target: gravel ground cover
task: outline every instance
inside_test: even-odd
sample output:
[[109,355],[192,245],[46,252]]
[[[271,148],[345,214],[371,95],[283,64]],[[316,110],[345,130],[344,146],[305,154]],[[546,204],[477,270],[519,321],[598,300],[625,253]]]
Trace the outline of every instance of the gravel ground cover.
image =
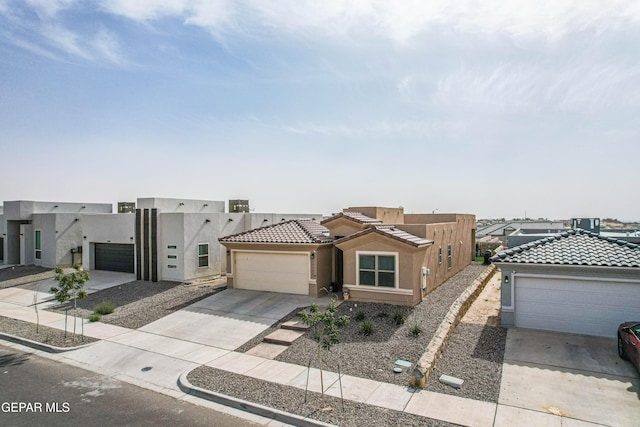
[[[202,388],[292,413],[329,423],[346,427],[353,426],[367,426],[371,427],[384,426],[414,426],[418,427],[445,426],[456,426],[452,424],[406,413],[345,400],[343,413],[341,399],[325,395],[325,402],[323,406],[320,393],[308,392],[306,404],[304,401],[305,391],[300,389],[251,378],[206,366],[202,366],[189,373],[187,377],[190,383]],[[328,406],[332,410],[322,410]]]
[[32,266],[14,266],[0,269],[0,289],[11,287],[30,282],[47,279],[53,276],[53,270],[37,266],[30,265]]
[[[211,284],[203,285],[189,285],[179,282],[165,281],[153,282],[135,281],[96,292],[83,299],[78,301],[78,313],[87,319],[92,312],[95,306],[104,301],[112,302],[116,307],[113,313],[102,316],[100,321],[106,323],[132,329],[137,329],[176,311],[225,289],[225,278]],[[72,307],[71,302],[51,308],[55,311],[62,312]]]
[[[434,369],[429,377],[425,388],[430,391],[490,402],[497,402],[499,397],[502,369],[506,342],[507,330],[501,327],[470,323],[460,323],[450,338]],[[457,389],[439,382],[439,377],[444,374],[465,380],[462,387]]]
[[[58,347],[73,347],[97,341],[96,339],[85,336],[83,341],[81,338],[80,331],[76,331],[77,334],[74,340],[71,331],[67,331],[67,338],[64,337],[64,331],[40,325],[36,333],[36,324],[6,317],[0,316],[0,331],[9,334],[32,340],[38,342]],[[72,325],[72,318],[70,322]]]
[[[338,315],[345,314],[351,316],[350,324],[340,330],[340,343],[334,346],[326,357],[326,365],[315,359],[317,345],[308,332],[297,340],[286,350],[278,356],[275,360],[307,366],[311,358],[311,367],[321,367],[336,372],[339,362],[341,373],[399,385],[408,385],[410,380],[410,371],[397,374],[393,372],[395,361],[400,359],[415,363],[425,350],[445,315],[456,298],[487,268],[479,263],[473,263],[450,279],[428,295],[422,303],[413,308],[377,303],[359,303],[345,300],[338,308]],[[363,312],[366,320],[373,324],[373,333],[369,336],[364,336],[360,330],[362,321],[356,321],[356,315],[359,311]],[[402,312],[406,319],[404,324],[398,325],[393,321],[396,310]],[[415,337],[410,330],[417,325],[423,331]],[[258,344],[257,338],[251,343]]]

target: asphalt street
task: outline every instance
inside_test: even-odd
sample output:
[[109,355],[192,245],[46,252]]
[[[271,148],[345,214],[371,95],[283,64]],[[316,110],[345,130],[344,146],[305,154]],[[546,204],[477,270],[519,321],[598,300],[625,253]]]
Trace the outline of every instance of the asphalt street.
[[61,426],[113,425],[146,426],[251,426],[256,425],[244,420],[185,402],[95,373],[6,347],[0,344],[0,426],[32,426],[36,425]]

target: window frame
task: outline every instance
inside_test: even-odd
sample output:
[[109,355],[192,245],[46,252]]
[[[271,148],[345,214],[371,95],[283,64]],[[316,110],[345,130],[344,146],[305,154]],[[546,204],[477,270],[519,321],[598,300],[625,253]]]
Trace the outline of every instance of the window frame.
[[42,258],[42,230],[38,229],[34,230],[34,256],[36,260],[41,260]]
[[450,269],[452,268],[452,246],[449,242],[447,250],[447,268]]
[[[399,289],[399,252],[365,251],[356,251],[356,286],[368,289],[378,289],[382,290],[387,289],[389,290],[394,289]],[[390,273],[390,270],[379,270],[379,256],[394,257],[394,282],[393,286],[379,286],[379,273]],[[374,271],[374,285],[361,284],[361,273],[362,269],[360,266],[360,260],[361,256],[375,256],[375,264],[374,269],[363,269],[366,271]]]
[[[209,244],[210,243],[207,242],[203,243],[198,243],[197,246],[197,267],[200,268],[209,268],[210,265],[209,260]],[[206,247],[206,254],[201,254],[200,252],[200,248],[202,247]],[[201,260],[206,258],[206,265],[201,265]]]
[[442,247],[440,244],[439,248],[438,257],[438,264],[441,265],[442,263],[442,255],[443,255],[442,251]]

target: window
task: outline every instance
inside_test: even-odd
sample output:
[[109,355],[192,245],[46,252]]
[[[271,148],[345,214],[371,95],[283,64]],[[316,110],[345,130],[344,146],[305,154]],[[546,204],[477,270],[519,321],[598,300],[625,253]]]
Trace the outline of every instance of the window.
[[41,236],[41,230],[35,230],[35,258],[36,259],[40,260],[41,258],[42,253]]
[[170,249],[177,249],[177,246],[175,245],[168,245],[167,248]]
[[168,255],[168,259],[177,259],[177,255]]
[[396,255],[391,255],[359,254],[359,285],[367,286],[390,287],[395,287],[396,281]]
[[442,248],[440,245],[438,255],[438,263],[439,265],[442,264]]
[[208,243],[204,243],[202,244],[198,244],[198,267],[208,267],[209,265],[209,258],[208,253],[209,245]]
[[452,265],[452,248],[451,244],[448,244],[447,255],[447,263],[448,269],[451,269]]

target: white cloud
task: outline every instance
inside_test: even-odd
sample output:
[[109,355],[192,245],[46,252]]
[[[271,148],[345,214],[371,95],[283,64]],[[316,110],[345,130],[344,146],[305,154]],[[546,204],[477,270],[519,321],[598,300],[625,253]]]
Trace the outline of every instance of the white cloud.
[[127,62],[122,55],[120,43],[115,35],[111,32],[105,29],[101,29],[97,33],[93,40],[91,42],[92,49],[101,57],[117,65],[125,65]]
[[26,3],[32,7],[38,14],[42,18],[55,16],[60,10],[71,8],[76,2],[76,0],[25,0],[25,4]]
[[215,32],[234,31],[251,31],[252,27],[304,36],[313,34],[328,38],[362,37],[369,38],[375,34],[399,42],[405,42],[433,26],[444,25],[463,32],[497,32],[519,37],[544,37],[554,39],[571,32],[593,29],[599,31],[629,22],[636,23],[640,21],[640,3],[621,0],[580,0],[561,2],[554,0],[526,0],[507,2],[500,0],[467,0],[452,2],[445,0],[432,1],[416,0],[392,1],[386,0],[358,0],[354,1],[334,0],[317,1],[309,0],[246,0],[242,1],[170,0],[160,2],[152,0],[103,0],[103,7],[112,13],[122,15],[135,20],[149,20],[172,16],[184,18],[186,23],[205,27]]
[[47,25],[42,31],[42,35],[46,37],[51,42],[59,49],[68,54],[86,59],[90,59],[91,55],[81,46],[82,42],[82,38],[77,34],[58,25]]

